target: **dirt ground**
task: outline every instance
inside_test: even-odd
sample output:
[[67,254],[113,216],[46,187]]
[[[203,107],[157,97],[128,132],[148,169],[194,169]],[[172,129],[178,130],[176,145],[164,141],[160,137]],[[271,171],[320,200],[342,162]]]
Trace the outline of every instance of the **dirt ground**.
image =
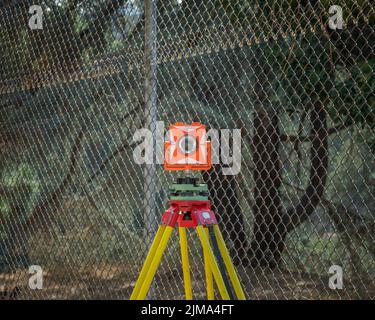
[[[43,290],[31,290],[28,285],[30,275],[26,272],[21,270],[6,274],[0,274],[0,299],[129,299],[135,281],[129,281],[129,275],[135,275],[135,271],[121,266],[100,266],[68,274],[65,270],[43,271]],[[352,279],[344,279],[344,289],[330,289],[328,285],[328,277],[322,277],[312,274],[293,273],[286,270],[273,271],[243,270],[239,275],[247,297],[254,300],[265,299],[280,300],[289,299],[375,299],[375,280],[362,278]],[[178,269],[171,272],[157,275],[153,291],[156,299],[184,299],[183,292],[183,287],[181,279],[182,275]],[[204,279],[197,275],[193,275],[194,299],[205,299]]]

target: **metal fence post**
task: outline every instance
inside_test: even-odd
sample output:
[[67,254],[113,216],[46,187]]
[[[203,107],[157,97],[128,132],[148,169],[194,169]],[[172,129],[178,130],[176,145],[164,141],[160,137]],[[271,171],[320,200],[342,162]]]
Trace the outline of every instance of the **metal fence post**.
[[[156,209],[156,174],[155,153],[156,131],[157,105],[157,69],[156,34],[157,30],[156,25],[156,15],[157,9],[156,0],[145,0],[145,57],[145,81],[144,85],[145,111],[145,126],[151,130],[152,134],[152,144],[153,148],[152,163],[145,165],[144,174],[145,181],[144,188],[144,236],[147,244],[151,243],[156,230],[157,224],[155,211]],[[152,284],[149,293],[148,298],[151,299],[154,297],[154,289]]]

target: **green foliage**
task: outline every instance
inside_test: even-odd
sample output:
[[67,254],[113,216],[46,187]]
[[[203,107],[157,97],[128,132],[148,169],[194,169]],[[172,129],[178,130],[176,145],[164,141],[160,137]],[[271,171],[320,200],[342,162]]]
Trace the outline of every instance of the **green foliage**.
[[[336,4],[331,1],[329,0],[322,0],[313,4],[308,0],[265,0],[261,1],[257,0],[245,0],[241,1],[221,0],[217,0],[217,7],[223,7],[232,22],[235,23],[245,24],[249,22],[249,13],[256,13],[256,17],[258,24],[264,18],[270,20],[274,19],[275,17],[287,19],[286,16],[290,17],[290,13],[299,13],[299,17],[303,20],[303,16],[313,8],[317,11],[320,9],[321,13],[325,13],[325,18],[327,18],[329,14],[328,10],[331,6]],[[350,25],[354,23],[354,21],[362,23],[375,23],[375,16],[371,7],[371,1],[367,0],[358,0],[354,1],[350,0],[347,0],[336,3],[343,8],[343,17],[345,25]],[[295,28],[299,21],[293,21],[293,18],[292,21],[287,21]],[[310,22],[318,22],[313,16],[309,16]],[[276,24],[273,30],[277,30]]]
[[[142,181],[137,179],[143,174],[131,167],[131,150],[112,161],[90,186],[83,185],[111,151],[129,139],[133,128],[127,123],[115,122],[130,108],[142,102],[141,95],[134,87],[142,88],[142,78],[127,74],[123,77],[106,77],[104,81],[86,82],[38,90],[32,93],[11,95],[10,100],[19,98],[34,102],[19,110],[13,105],[8,106],[12,114],[1,119],[2,125],[11,126],[25,118],[41,124],[41,114],[58,127],[65,119],[74,124],[50,135],[46,130],[42,139],[49,142],[42,149],[22,150],[26,154],[33,154],[34,158],[24,161],[7,160],[0,177],[0,185],[7,189],[5,196],[0,193],[0,217],[11,223],[21,223],[39,200],[54,189],[66,174],[71,146],[66,138],[71,133],[75,133],[78,126],[90,126],[88,134],[90,140],[80,153],[78,175],[67,192],[60,196],[67,202],[59,212],[54,212],[55,221],[51,226],[54,239],[35,234],[30,254],[36,259],[44,258],[46,264],[95,264],[98,259],[132,261],[135,252],[146,251],[141,238],[143,225],[142,208]],[[332,120],[331,125],[349,120],[359,127],[374,128],[374,58],[359,57],[344,67],[332,62],[344,56],[335,46],[333,39],[321,34],[309,34],[274,40],[254,46],[203,55],[193,59],[198,62],[197,88],[192,88],[192,60],[160,65],[158,70],[160,95],[158,103],[160,118],[168,122],[181,121],[190,122],[197,118],[215,128],[236,127],[236,118],[242,118],[251,123],[251,115],[257,96],[253,86],[266,72],[255,72],[259,65],[269,67],[266,81],[267,103],[279,111],[282,126],[286,133],[297,134],[300,116],[313,101],[325,101]],[[98,25],[93,24],[101,10],[102,1],[74,2],[98,9],[85,18],[80,14],[82,7],[68,7],[68,1],[61,1],[62,5],[51,8],[46,17],[49,27],[43,35],[33,38],[24,29],[13,30],[19,40],[18,47],[6,45],[0,47],[0,59],[6,76],[14,70],[29,70],[65,68],[69,71],[94,63],[97,56],[126,45],[126,41],[113,38],[110,15]],[[369,203],[373,198],[370,187],[362,183],[361,168],[366,165],[366,143],[375,150],[375,130],[361,131],[358,149],[350,149],[343,135],[337,136],[345,142],[330,141],[330,162],[329,183],[324,196],[346,198],[349,193],[354,204]],[[315,223],[308,223],[290,237],[288,245],[296,251],[309,271],[327,273],[327,268],[344,250],[336,234],[327,239],[322,230],[314,230]],[[308,181],[309,143],[299,147],[302,154],[300,159],[290,155],[290,149],[284,151],[289,163],[284,166],[283,179],[291,183],[297,182],[302,189]],[[225,10],[232,23],[249,24],[248,13],[253,9],[254,1],[238,1],[216,0],[217,5]],[[284,10],[306,5],[308,1],[264,1],[259,6],[266,18],[262,23],[267,24],[271,14],[282,15]],[[283,186],[284,204],[289,205],[298,195],[294,188]],[[243,198],[245,220],[251,222],[251,199]],[[165,190],[158,190],[158,210],[160,214],[165,204]],[[173,178],[159,173],[160,185],[167,186]],[[248,175],[242,189],[252,189],[252,178]],[[84,191],[91,193],[97,208],[86,199]],[[250,164],[251,154],[245,145],[244,157]],[[0,33],[0,40],[3,44],[10,34]],[[268,24],[268,32],[277,29],[277,24]],[[303,166],[299,176],[296,169],[298,160]],[[309,134],[308,126],[303,122],[303,134]],[[41,163],[37,153],[43,153],[46,159]],[[130,120],[136,123],[143,115],[137,115]],[[29,137],[28,143],[41,143]],[[35,60],[30,64],[28,58],[35,55]],[[28,115],[34,107],[34,118]],[[5,230],[8,225],[2,224],[0,231]],[[21,204],[23,208],[15,208],[13,204]],[[0,242],[6,235],[0,233]],[[199,2],[186,0],[186,4]],[[63,115],[56,111],[64,110]]]
[[14,164],[5,167],[0,176],[0,184],[2,189],[6,191],[2,197],[0,192],[0,214],[5,221],[11,220],[20,223],[26,218],[28,213],[34,204],[35,196],[38,192],[40,188],[40,184],[36,177],[35,169],[27,163],[24,162],[18,165]]
[[375,78],[374,74],[375,66],[375,56],[369,60],[353,66],[349,69],[339,68],[336,75],[336,88],[334,96],[334,105],[331,114],[334,118],[351,119],[354,123],[365,124],[369,125],[373,129],[375,125],[375,99],[374,95],[375,89]]

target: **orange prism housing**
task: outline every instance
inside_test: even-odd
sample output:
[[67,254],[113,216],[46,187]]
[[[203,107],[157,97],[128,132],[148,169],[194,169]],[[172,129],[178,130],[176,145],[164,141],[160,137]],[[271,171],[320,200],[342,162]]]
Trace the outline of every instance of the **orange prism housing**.
[[179,122],[170,126],[167,134],[167,138],[164,144],[164,169],[168,171],[179,170],[209,170],[211,167],[211,146],[210,141],[207,140],[206,126],[198,122],[194,122],[191,124],[186,124]]

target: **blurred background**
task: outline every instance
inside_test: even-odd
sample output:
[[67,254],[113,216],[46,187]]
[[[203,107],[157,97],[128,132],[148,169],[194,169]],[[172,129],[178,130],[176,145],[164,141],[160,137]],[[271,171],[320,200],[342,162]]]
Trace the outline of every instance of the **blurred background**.
[[[224,175],[222,162],[200,176],[208,184],[214,207],[248,299],[373,299],[375,295],[375,123],[374,34],[375,8],[370,0],[339,1],[245,0],[144,0],[39,0],[39,10],[30,10],[35,0],[2,0],[0,6],[0,297],[26,299],[128,299],[167,201],[168,187],[179,174],[165,172],[161,165],[136,165],[132,152],[141,141],[132,138],[138,128],[154,128],[156,120],[166,123],[199,121],[213,129],[241,129],[242,160],[239,175]],[[182,274],[177,237],[174,237],[158,271],[150,299],[183,299]],[[205,290],[201,253],[194,233],[190,234],[194,298],[205,299]],[[29,265],[41,265],[44,277],[42,291],[28,288]],[[331,266],[342,267],[343,289],[330,289]],[[42,22],[41,29],[30,28],[30,20]]]

